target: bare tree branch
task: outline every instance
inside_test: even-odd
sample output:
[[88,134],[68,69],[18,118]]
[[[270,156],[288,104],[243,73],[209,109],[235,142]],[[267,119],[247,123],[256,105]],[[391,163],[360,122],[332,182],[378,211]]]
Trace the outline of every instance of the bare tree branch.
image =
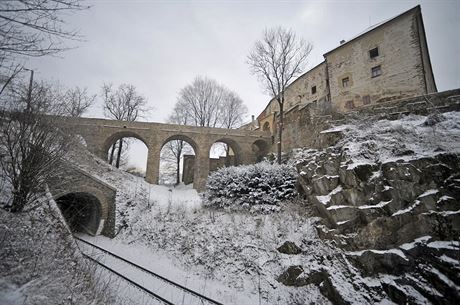
[[29,90],[28,86],[24,84],[8,94],[4,101],[4,106],[0,115],[1,130],[0,135],[0,167],[12,188],[12,199],[8,208],[13,212],[21,212],[27,205],[32,203],[45,192],[45,183],[60,170],[61,159],[69,149],[71,141],[71,136],[62,132],[56,128],[53,115],[61,115],[63,111],[62,106],[57,100],[52,90],[47,84],[33,83],[32,96],[28,94]]
[[[112,84],[103,84],[102,89],[103,107],[105,116],[116,120],[125,121],[135,121],[144,116],[148,113],[149,109],[147,106],[147,99],[143,96],[137,93],[136,88],[132,85],[124,84],[120,85],[115,91]],[[116,167],[118,168],[121,163],[123,148],[123,139],[119,139],[118,147],[114,144],[113,144],[109,160],[112,164],[115,149],[117,149]]]

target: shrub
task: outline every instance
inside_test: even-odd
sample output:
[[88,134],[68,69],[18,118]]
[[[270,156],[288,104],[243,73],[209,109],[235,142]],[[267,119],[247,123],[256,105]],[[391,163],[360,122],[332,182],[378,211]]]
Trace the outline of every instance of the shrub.
[[224,208],[238,207],[251,208],[257,205],[278,205],[281,201],[292,198],[297,194],[295,188],[297,173],[293,167],[286,165],[271,164],[263,162],[258,164],[243,166],[222,168],[212,173],[209,177],[207,183],[207,191],[205,195],[205,204],[208,206]]

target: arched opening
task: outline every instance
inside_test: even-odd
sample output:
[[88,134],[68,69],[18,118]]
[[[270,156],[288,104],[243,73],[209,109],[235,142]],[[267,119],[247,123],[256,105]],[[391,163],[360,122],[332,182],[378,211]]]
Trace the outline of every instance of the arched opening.
[[64,195],[58,198],[56,202],[67,224],[72,232],[82,232],[94,235],[96,235],[98,231],[101,220],[101,206],[99,200],[94,196],[90,194],[82,192],[76,192]]
[[271,131],[271,128],[269,122],[265,122],[263,125],[263,131]]
[[124,170],[136,176],[145,177],[147,164],[148,151],[148,147],[144,139],[135,133],[133,132],[127,131],[125,132],[120,132],[113,135],[107,139],[104,145],[104,150],[108,163],[116,167]]
[[168,138],[163,144],[160,153],[159,184],[168,186],[182,184],[188,185],[194,182],[194,175],[196,168],[196,163],[195,161],[198,150],[195,142],[187,136],[180,135],[176,135]]
[[209,152],[210,162],[210,172],[222,167],[233,166],[239,165],[241,162],[240,158],[241,158],[240,148],[238,144],[233,140],[223,138],[225,139],[220,139],[213,143],[211,147]]
[[255,156],[256,160],[256,162],[261,162],[266,155],[268,154],[269,150],[269,145],[266,141],[262,140],[256,140],[252,145],[252,150]]

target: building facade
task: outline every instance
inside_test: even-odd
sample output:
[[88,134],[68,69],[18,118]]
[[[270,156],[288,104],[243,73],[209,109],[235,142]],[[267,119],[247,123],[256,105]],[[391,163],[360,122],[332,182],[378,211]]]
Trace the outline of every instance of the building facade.
[[[324,61],[302,75],[288,86],[285,91],[285,112],[297,111],[310,104],[316,103],[324,114],[332,112],[347,112],[357,108],[397,99],[405,98],[437,92],[429,55],[420,6],[417,6],[391,19],[380,23],[351,39],[347,41],[342,41],[338,47],[324,54]],[[276,100],[272,99],[262,113],[258,116],[259,128],[276,133],[276,120],[279,108]]]

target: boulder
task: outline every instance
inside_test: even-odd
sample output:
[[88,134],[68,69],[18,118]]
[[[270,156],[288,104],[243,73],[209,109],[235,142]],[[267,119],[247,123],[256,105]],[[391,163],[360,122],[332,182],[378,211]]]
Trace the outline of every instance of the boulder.
[[335,223],[335,224],[339,224],[342,222],[347,221],[354,220],[359,217],[359,209],[355,207],[351,206],[331,206],[327,208],[327,212],[329,213],[330,217]]
[[413,165],[409,163],[390,162],[382,164],[382,171],[385,178],[389,180],[399,180],[411,182],[418,183],[422,174],[423,173]]
[[348,203],[350,205],[354,206],[358,206],[363,204],[366,202],[364,194],[359,191],[355,188],[349,188],[347,189],[343,189],[342,194],[345,199]]
[[341,166],[339,169],[339,177],[340,181],[344,186],[349,187],[358,187],[359,183],[358,178],[357,178],[353,169],[348,169],[347,166]]
[[399,249],[392,249],[390,250],[367,250],[356,252],[351,252],[347,254],[347,257],[359,267],[364,270],[367,275],[374,275],[378,273],[382,273],[399,274],[403,272],[413,265],[411,260]]
[[287,254],[291,255],[300,254],[302,251],[295,243],[290,241],[286,241],[279,247],[276,249],[281,253]]
[[305,279],[305,278],[299,276],[304,272],[304,270],[301,265],[297,265],[295,266],[291,266],[280,275],[277,279],[277,281],[287,286],[294,286],[298,287],[300,286],[304,286],[308,284]]
[[367,182],[377,168],[377,165],[375,164],[363,164],[355,167],[354,170],[355,173],[357,178],[362,181],[365,182]]
[[322,176],[322,177],[315,179],[312,180],[313,191],[314,190],[316,194],[321,195],[327,195],[327,194],[338,186],[339,178],[338,176]]

